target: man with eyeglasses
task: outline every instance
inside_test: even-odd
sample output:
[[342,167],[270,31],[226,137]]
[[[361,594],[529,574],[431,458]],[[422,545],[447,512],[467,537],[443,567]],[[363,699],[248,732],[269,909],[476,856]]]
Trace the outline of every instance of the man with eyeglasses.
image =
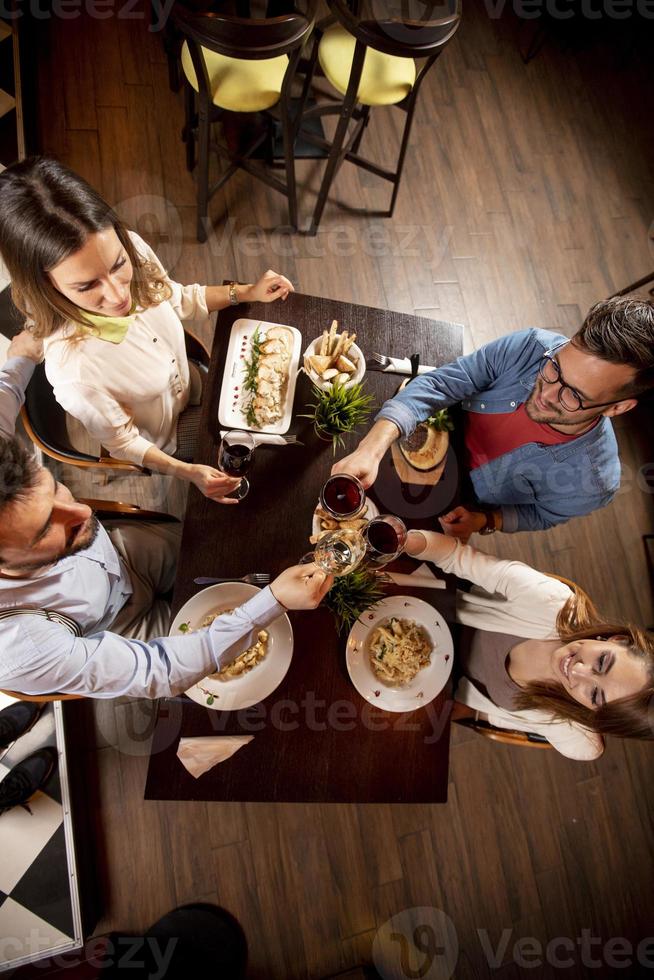
[[573,339],[542,329],[530,329],[503,336],[471,354],[413,380],[404,390],[384,404],[371,430],[353,453],[337,463],[333,471],[354,474],[368,487],[374,483],[383,454],[398,437],[406,439],[420,422],[446,406],[460,404],[464,412],[466,461],[474,500],[439,518],[443,532],[466,541],[471,534],[545,529],[608,505],[620,486],[620,464],[617,444],[610,419],[634,408],[639,394],[654,386],[654,306],[650,301],[616,298],[594,305]]

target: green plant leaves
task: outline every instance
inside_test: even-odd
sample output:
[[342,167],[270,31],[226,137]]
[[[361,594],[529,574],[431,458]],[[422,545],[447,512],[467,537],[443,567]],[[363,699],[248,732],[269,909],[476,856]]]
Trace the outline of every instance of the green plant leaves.
[[351,629],[354,624],[366,610],[381,600],[384,596],[378,577],[373,571],[364,567],[359,567],[347,575],[336,578],[332,587],[327,594],[324,601],[327,606],[333,613],[338,633]]
[[311,412],[302,416],[313,419],[316,428],[333,438],[334,450],[339,445],[343,445],[342,434],[354,431],[357,427],[367,421],[374,403],[374,396],[364,392],[364,383],[358,383],[347,387],[336,383],[324,390],[312,385],[312,394],[315,400],[307,405]]

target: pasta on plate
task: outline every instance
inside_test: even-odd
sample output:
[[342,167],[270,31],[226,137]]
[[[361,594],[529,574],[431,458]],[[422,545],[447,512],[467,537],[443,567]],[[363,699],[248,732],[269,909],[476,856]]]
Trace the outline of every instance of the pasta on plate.
[[421,670],[429,665],[432,649],[432,643],[421,626],[410,620],[393,617],[389,620],[381,623],[370,632],[369,657],[372,668],[377,677],[387,684],[398,685],[408,684]]

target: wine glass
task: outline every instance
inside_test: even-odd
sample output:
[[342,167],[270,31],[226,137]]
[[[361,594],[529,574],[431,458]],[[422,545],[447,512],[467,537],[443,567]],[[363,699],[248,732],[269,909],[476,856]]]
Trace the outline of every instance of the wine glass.
[[224,434],[220,443],[218,465],[220,469],[229,476],[241,478],[238,487],[229,495],[239,500],[243,499],[249,493],[250,485],[245,473],[251,468],[256,443],[250,431],[230,430]]
[[356,477],[346,474],[336,474],[327,479],[320,492],[320,504],[323,510],[332,517],[338,520],[355,518],[364,507],[366,496],[364,487]]
[[366,563],[374,567],[380,568],[393,561],[403,552],[407,538],[407,529],[402,520],[395,516],[384,514],[371,519],[363,529],[363,534],[366,544]]
[[302,558],[301,563],[305,563],[313,561],[324,571],[338,577],[346,575],[352,571],[360,564],[366,553],[366,542],[361,532],[357,530],[348,528],[342,528],[324,533],[315,545],[314,551],[309,553]]

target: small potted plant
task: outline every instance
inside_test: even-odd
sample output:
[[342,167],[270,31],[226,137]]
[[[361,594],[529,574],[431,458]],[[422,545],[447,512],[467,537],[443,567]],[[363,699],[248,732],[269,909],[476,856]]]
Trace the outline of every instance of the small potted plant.
[[364,566],[360,566],[346,575],[336,578],[333,585],[325,597],[324,603],[331,611],[334,617],[336,628],[339,634],[350,629],[366,610],[373,606],[385,596],[380,584],[380,578],[375,572]]
[[334,452],[344,446],[343,435],[354,431],[368,419],[374,399],[372,395],[364,393],[363,383],[357,383],[347,387],[339,383],[334,383],[324,390],[313,385],[312,392],[315,401],[306,405],[312,412],[303,416],[313,420],[315,433],[322,439],[332,442]]

